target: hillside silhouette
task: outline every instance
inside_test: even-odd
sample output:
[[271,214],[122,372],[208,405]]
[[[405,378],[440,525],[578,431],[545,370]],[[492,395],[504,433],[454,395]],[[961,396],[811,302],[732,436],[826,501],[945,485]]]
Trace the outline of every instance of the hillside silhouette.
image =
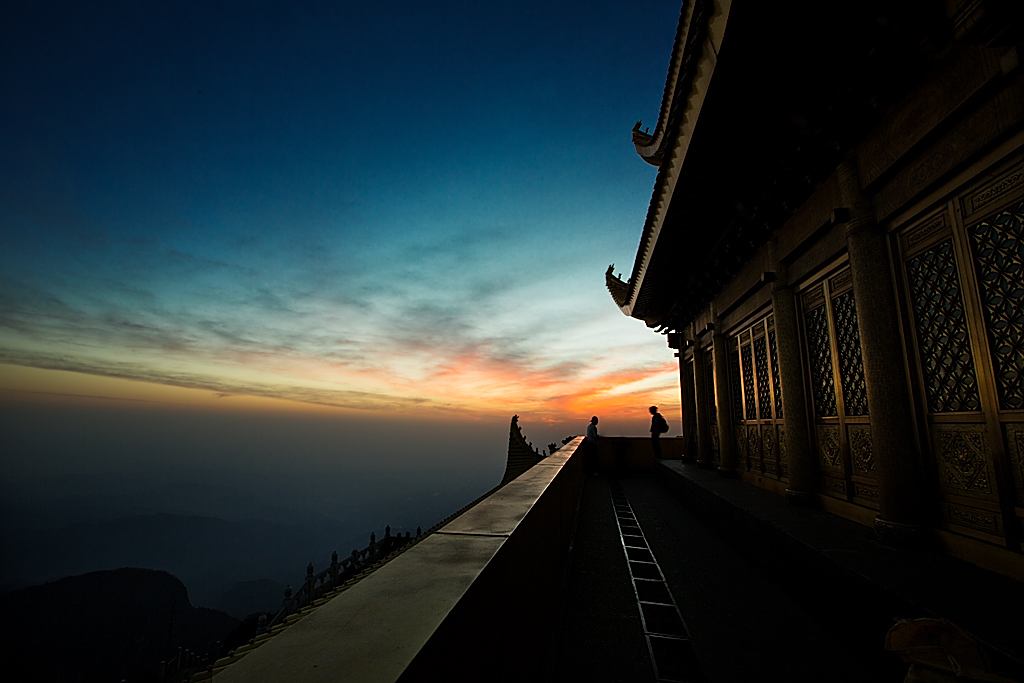
[[2,649],[6,666],[5,679],[13,681],[83,683],[117,681],[157,681],[160,675],[161,660],[170,660],[181,647],[201,653],[228,639],[239,626],[239,621],[220,611],[192,606],[185,585],[170,573],[145,569],[123,568],[85,574],[10,592],[0,596],[0,608],[5,616]]
[[2,562],[0,569],[0,585],[9,590],[77,574],[128,566],[165,570],[180,578],[187,585],[194,604],[223,609],[239,619],[254,611],[279,609],[283,587],[301,579],[307,561],[323,567],[333,549],[346,554],[350,548],[365,545],[365,534],[348,532],[342,525],[326,521],[304,524],[251,520],[232,521],[197,515],[147,514],[76,523],[52,528],[7,530],[0,539]]

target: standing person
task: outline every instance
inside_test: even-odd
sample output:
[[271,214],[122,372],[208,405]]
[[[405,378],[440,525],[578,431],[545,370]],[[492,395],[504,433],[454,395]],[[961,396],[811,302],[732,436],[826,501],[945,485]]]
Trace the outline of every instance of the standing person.
[[666,420],[658,411],[657,406],[649,406],[649,412],[652,416],[650,429],[652,450],[656,459],[660,460],[662,456],[661,448],[659,438],[661,434],[669,431],[669,426]]
[[586,438],[584,444],[584,465],[586,470],[595,475],[597,474],[597,443],[600,438],[598,432],[597,427],[599,420],[597,416],[592,416],[591,420],[586,429]]

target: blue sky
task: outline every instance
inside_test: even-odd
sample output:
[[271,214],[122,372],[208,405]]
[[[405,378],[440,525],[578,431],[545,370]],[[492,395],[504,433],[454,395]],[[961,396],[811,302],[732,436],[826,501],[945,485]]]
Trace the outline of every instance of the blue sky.
[[133,3],[18,5],[3,10],[0,69],[6,104],[0,116],[4,161],[0,169],[0,387],[9,392],[135,395],[110,383],[90,385],[71,374],[190,389],[210,398],[255,397],[354,411],[394,411],[451,420],[478,413],[535,415],[538,420],[576,419],[595,410],[678,400],[671,354],[660,337],[619,313],[602,285],[610,261],[629,271],[655,175],[633,152],[629,132],[634,120],[655,121],[678,11],[677,3]]

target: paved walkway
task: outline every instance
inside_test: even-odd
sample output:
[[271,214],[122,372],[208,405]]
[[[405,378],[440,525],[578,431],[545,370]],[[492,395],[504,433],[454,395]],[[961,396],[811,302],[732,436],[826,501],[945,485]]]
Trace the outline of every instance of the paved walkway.
[[671,489],[676,500],[720,534],[727,534],[741,551],[787,584],[789,593],[800,596],[806,606],[830,619],[833,629],[843,629],[846,642],[858,642],[860,649],[874,649],[897,618],[943,618],[965,630],[979,643],[991,667],[1010,678],[1024,680],[1024,629],[1020,625],[1024,607],[1024,581],[988,571],[931,548],[896,548],[880,543],[870,528],[822,511],[790,505],[780,496],[735,479],[722,478],[717,473],[677,461],[666,461],[656,470],[661,481]]
[[[671,677],[677,680],[738,681],[899,681],[905,668],[878,647],[873,653],[849,648],[840,634],[833,634],[807,609],[726,539],[696,518],[667,487],[653,477],[632,477],[619,482],[688,627],[699,670]],[[546,656],[550,681],[656,681],[616,520],[609,481],[602,476],[588,478],[581,502],[580,519],[570,563],[562,623],[552,625],[553,642]]]
[[618,533],[608,481],[602,477],[588,477],[581,499],[578,524],[571,556],[561,623],[552,625],[553,643],[547,655],[548,680],[552,683],[570,681],[638,683],[654,680],[636,601]]
[[[883,653],[880,641],[875,652],[850,649],[840,634],[833,633],[811,613],[800,599],[789,594],[760,566],[752,563],[736,544],[703,524],[656,480],[648,478],[624,480],[623,485],[688,625],[698,658],[710,681],[900,681],[905,670],[896,659]],[[824,594],[820,599],[826,603],[830,597]]]

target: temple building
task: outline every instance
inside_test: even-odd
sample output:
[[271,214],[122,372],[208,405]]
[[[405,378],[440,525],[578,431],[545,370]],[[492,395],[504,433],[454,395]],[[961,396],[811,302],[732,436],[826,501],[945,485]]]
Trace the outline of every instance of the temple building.
[[859,2],[800,3],[800,12],[778,3],[687,0],[683,4],[656,125],[633,128],[632,141],[641,158],[659,169],[635,259],[626,278],[608,268],[606,285],[621,311],[665,335],[678,358],[686,456],[697,464],[875,528],[887,541],[937,543],[953,555],[1011,575],[1024,576],[1021,548],[1024,521],[1024,93],[1021,59],[1022,4],[960,0],[927,3]]

